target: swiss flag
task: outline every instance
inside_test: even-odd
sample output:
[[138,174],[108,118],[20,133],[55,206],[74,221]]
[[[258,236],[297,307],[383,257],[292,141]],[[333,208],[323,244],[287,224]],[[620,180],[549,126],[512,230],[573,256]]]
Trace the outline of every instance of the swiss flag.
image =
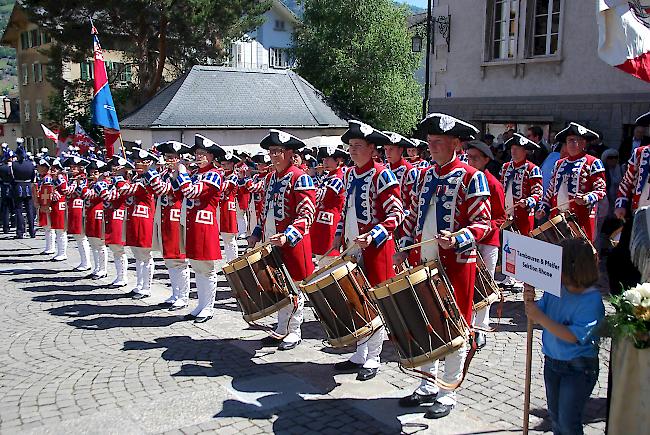
[[597,0],[598,14],[599,39],[598,52],[600,58],[607,63],[642,80],[650,82],[650,1],[645,0],[637,1],[615,0]]

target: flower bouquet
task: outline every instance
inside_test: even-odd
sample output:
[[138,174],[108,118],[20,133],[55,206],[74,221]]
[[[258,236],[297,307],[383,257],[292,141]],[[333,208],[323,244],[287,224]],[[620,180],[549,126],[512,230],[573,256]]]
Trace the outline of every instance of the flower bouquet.
[[615,313],[607,316],[607,325],[614,338],[629,338],[634,344],[637,349],[644,349],[650,347],[650,283],[643,283],[624,292],[620,295],[610,297],[610,302],[615,309]]

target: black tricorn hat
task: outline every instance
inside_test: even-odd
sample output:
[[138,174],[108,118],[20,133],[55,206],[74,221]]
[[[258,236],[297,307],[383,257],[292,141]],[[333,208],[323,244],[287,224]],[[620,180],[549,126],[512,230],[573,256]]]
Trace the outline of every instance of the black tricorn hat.
[[139,147],[133,147],[131,152],[132,152],[131,156],[133,161],[150,161],[154,162],[158,160],[158,157],[150,152]]
[[268,135],[264,137],[260,143],[260,146],[264,149],[268,150],[272,146],[278,146],[297,151],[305,147],[306,145],[303,141],[295,136],[280,130],[274,129],[270,129]]
[[67,156],[62,162],[63,167],[68,167],[72,165],[87,166],[90,162],[86,159],[78,155]]
[[461,139],[468,139],[476,137],[480,131],[471,124],[467,122],[446,114],[438,113],[431,113],[419,123],[417,131],[419,137],[424,138],[428,135],[443,135],[452,136]]
[[200,134],[195,134],[195,144],[191,149],[193,153],[198,149],[203,149],[208,152],[212,154],[216,158],[225,155],[225,150],[221,147],[215,142]]
[[90,171],[91,170],[97,170],[100,172],[104,172],[108,170],[109,168],[109,164],[100,159],[91,159],[90,163],[89,164],[86,169]]
[[167,141],[156,145],[156,149],[162,154],[175,154],[179,155],[184,154],[188,154],[192,152],[191,147],[184,143],[176,141]]
[[559,142],[566,142],[567,137],[572,135],[581,137],[589,141],[595,139],[599,139],[600,137],[596,132],[585,127],[579,124],[571,121],[567,127],[556,134],[555,140]]
[[390,138],[385,134],[369,125],[359,121],[354,120],[350,120],[348,130],[342,135],[341,140],[348,145],[351,139],[362,139],[376,146],[382,146],[391,143]]
[[518,133],[513,133],[512,137],[504,142],[504,147],[506,148],[514,145],[523,147],[528,150],[534,150],[539,148],[539,145],[533,141],[530,140],[524,136]]
[[342,144],[337,145],[332,145],[322,146],[318,148],[317,154],[317,158],[320,162],[324,157],[341,158],[349,158],[349,153],[344,149]]
[[404,148],[413,148],[417,146],[412,140],[405,137],[397,133],[387,131],[382,132],[389,137],[390,141],[389,145],[400,146]]

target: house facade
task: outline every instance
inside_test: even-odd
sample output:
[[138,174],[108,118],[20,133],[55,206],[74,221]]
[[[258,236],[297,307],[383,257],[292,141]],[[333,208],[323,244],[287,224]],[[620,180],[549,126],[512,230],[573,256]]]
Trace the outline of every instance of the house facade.
[[577,121],[603,133],[605,144],[617,148],[623,137],[629,133],[637,116],[650,110],[650,85],[611,67],[599,59],[597,51],[598,42],[597,11],[594,2],[559,0],[436,0],[432,17],[450,17],[451,26],[448,45],[438,25],[434,26],[434,43],[432,48],[429,111],[447,112],[471,121],[484,130],[497,136],[509,127],[523,132],[529,124],[543,125],[547,135],[556,133],[570,121]]
[[293,36],[294,30],[299,21],[298,17],[280,0],[274,0],[270,9],[263,15],[264,23],[254,31],[231,45],[230,66],[237,68],[249,68],[260,69],[279,68],[279,69],[292,67],[294,62],[289,51],[293,44]]

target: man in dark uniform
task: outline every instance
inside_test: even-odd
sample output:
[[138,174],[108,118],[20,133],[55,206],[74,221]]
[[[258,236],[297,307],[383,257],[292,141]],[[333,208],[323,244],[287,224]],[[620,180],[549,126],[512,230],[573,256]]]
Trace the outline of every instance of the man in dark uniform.
[[11,167],[14,156],[13,151],[7,147],[3,147],[2,154],[0,161],[0,203],[2,218],[3,233],[8,234],[9,232],[11,215],[13,214],[14,207],[12,187],[12,178]]
[[30,205],[32,201],[32,185],[35,181],[36,175],[35,165],[31,160],[26,157],[26,152],[22,145],[22,143],[19,138],[16,153],[17,160],[13,162],[11,167],[13,179],[13,194],[15,203],[16,217],[16,238],[22,239],[25,231],[25,219],[24,214],[26,211],[27,217],[27,224],[30,236],[35,238],[34,217],[34,208]]

